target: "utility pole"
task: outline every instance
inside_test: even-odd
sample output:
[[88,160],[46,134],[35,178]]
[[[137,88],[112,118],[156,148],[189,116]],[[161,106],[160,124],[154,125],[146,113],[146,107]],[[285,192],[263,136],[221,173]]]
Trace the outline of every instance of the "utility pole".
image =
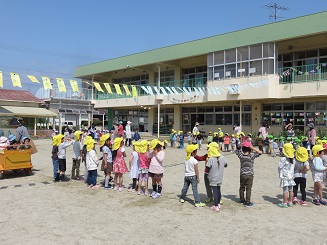
[[290,10],[289,8],[281,6],[276,3],[269,3],[264,6],[270,10],[270,13],[269,18],[273,20],[274,20],[275,23],[279,18],[283,18],[285,17],[278,16],[280,12],[284,10],[286,11]]

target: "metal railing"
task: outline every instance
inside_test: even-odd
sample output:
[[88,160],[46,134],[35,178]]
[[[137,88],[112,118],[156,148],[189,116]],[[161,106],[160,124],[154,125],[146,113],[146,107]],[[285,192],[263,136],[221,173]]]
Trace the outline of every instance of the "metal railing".
[[44,88],[40,88],[37,92],[36,95],[39,99],[58,98],[72,99],[81,100],[91,100],[92,98],[92,90],[90,89],[80,89],[80,92],[73,92],[71,88],[66,88],[66,92],[59,92],[59,90],[58,88],[54,88],[51,90],[45,90]]
[[305,82],[319,81],[323,80],[327,80],[327,67],[325,63],[323,64],[316,64],[300,66],[288,67],[283,68],[279,68],[280,82],[280,84],[294,83]]

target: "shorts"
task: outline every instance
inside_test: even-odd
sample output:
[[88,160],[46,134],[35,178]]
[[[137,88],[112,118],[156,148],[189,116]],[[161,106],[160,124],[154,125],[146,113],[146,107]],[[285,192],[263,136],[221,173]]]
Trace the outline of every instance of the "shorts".
[[316,173],[312,174],[313,181],[316,182],[323,182],[323,180],[324,174],[322,173]]
[[293,186],[286,186],[282,187],[283,189],[283,193],[293,192]]
[[164,177],[163,176],[163,173],[159,174],[160,173],[153,173],[149,172],[149,177],[160,178]]
[[109,175],[113,170],[113,163],[109,163],[108,161],[107,166],[106,170],[104,167],[105,164],[103,160],[101,166],[101,171],[104,171],[105,175]]
[[66,170],[66,159],[59,159],[59,171],[61,172],[65,172]]
[[149,174],[147,173],[139,173],[139,180],[140,182],[144,181],[148,181],[149,177]]

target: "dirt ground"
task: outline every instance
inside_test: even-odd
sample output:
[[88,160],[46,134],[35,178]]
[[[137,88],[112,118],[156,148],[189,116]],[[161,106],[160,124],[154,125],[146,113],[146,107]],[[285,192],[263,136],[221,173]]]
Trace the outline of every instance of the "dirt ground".
[[[230,244],[307,244],[313,242],[317,244],[327,244],[326,235],[327,206],[315,206],[311,203],[313,192],[313,184],[310,171],[307,182],[308,206],[296,206],[284,209],[277,206],[282,197],[282,190],[279,186],[277,167],[279,159],[263,155],[255,161],[255,173],[252,199],[254,206],[250,208],[238,204],[239,174],[239,159],[232,153],[223,153],[228,161],[228,167],[225,171],[222,188],[223,204],[220,212],[212,212],[209,208],[212,203],[202,208],[195,208],[191,187],[184,205],[178,201],[183,184],[185,150],[166,148],[165,171],[163,182],[163,198],[155,199],[128,192],[127,188],[131,181],[126,173],[124,177],[125,189],[121,192],[101,189],[97,190],[88,189],[82,181],[52,183],[51,140],[35,140],[39,152],[31,157],[35,170],[31,176],[26,176],[22,173],[8,173],[0,182],[0,205],[2,209],[0,219],[1,244],[143,244],[211,244],[215,243]],[[206,199],[203,177],[204,163],[200,162],[201,181],[199,185],[199,191],[202,202]],[[71,157],[72,147],[67,149],[67,173],[69,178],[72,162]],[[103,173],[99,171],[98,183],[103,180]],[[200,150],[198,155],[205,154],[206,150]],[[132,149],[127,147],[128,156]],[[80,173],[84,173],[83,165]]]

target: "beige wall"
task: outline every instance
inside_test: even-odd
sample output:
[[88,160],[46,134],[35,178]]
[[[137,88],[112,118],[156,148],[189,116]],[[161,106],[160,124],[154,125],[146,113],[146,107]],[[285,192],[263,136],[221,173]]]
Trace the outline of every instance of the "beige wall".
[[181,105],[174,105],[174,127],[177,131],[177,129],[182,129],[182,110]]

